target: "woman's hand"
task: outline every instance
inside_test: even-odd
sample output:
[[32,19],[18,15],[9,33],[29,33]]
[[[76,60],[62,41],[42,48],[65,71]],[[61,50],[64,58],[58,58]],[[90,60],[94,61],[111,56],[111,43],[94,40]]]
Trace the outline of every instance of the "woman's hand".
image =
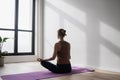
[[44,60],[40,58],[37,58],[37,62],[38,61],[40,62]]

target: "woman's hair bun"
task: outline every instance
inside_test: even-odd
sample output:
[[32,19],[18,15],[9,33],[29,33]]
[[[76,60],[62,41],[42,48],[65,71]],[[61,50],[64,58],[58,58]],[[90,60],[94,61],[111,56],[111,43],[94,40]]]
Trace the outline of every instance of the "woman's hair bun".
[[59,29],[58,32],[60,35],[64,37],[66,34],[66,30],[62,29]]

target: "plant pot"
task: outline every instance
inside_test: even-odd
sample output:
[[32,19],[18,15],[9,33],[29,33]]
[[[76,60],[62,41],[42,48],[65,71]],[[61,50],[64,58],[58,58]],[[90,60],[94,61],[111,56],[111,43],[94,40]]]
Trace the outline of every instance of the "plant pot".
[[0,57],[0,67],[3,67],[4,65],[4,57]]

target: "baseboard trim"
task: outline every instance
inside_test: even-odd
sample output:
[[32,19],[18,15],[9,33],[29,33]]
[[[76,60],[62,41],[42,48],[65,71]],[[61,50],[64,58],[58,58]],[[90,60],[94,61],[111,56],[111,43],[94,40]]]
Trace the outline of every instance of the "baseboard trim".
[[101,67],[89,66],[88,65],[85,67],[91,68],[96,70],[94,71],[100,72],[107,73],[120,74],[120,70],[118,69],[114,69],[105,67]]

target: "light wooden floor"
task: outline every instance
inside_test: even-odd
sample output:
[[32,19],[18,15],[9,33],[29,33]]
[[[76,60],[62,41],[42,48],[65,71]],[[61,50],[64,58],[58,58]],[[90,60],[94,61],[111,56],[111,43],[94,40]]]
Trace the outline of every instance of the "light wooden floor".
[[[75,74],[67,76],[53,78],[45,79],[42,80],[120,80],[120,73],[112,72],[104,71],[100,70],[96,70],[96,71],[91,73],[87,73]],[[29,62],[25,63],[19,63],[5,64],[5,66],[4,67],[0,67],[0,77],[1,75],[12,74],[23,73],[27,72],[31,72],[45,70],[42,66],[40,66],[39,62]],[[0,80],[2,80],[1,77]]]

